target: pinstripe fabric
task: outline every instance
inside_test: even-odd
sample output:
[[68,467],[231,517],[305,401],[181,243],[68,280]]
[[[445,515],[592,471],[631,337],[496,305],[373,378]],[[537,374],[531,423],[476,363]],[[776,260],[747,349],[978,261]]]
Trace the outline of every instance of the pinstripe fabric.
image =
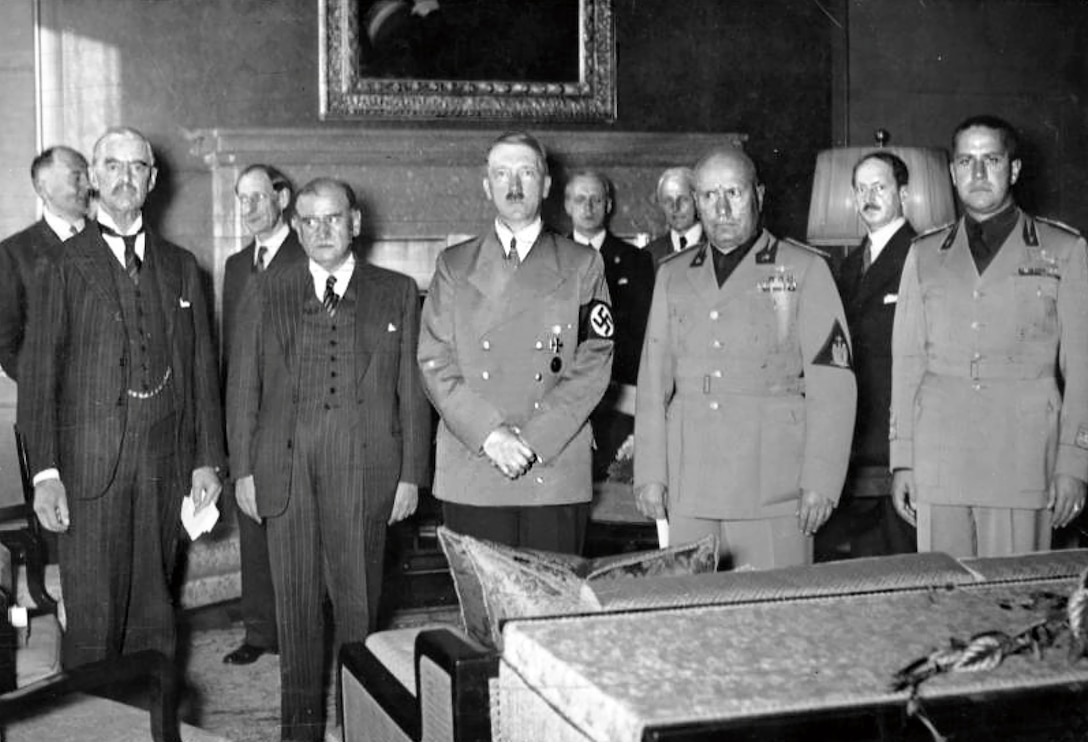
[[414,361],[418,327],[418,298],[414,283],[409,278],[359,262],[334,318],[328,315],[314,292],[312,279],[305,262],[251,284],[241,307],[228,376],[228,428],[234,477],[255,476],[258,510],[265,517],[277,607],[281,662],[283,739],[320,740],[323,728],[323,641],[321,601],[327,589],[333,602],[337,642],[362,640],[369,629],[378,600],[385,531],[397,482],[425,483],[430,457],[430,413]]
[[[57,467],[68,494],[72,526],[60,539],[60,555],[66,601],[77,600],[82,589],[97,591],[98,597],[68,611],[69,632],[87,631],[93,638],[77,640],[87,652],[112,650],[129,603],[126,573],[141,581],[165,584],[174,565],[174,546],[181,498],[188,492],[194,467],[224,465],[223,441],[217,373],[203,292],[195,260],[186,251],[147,233],[145,270],[153,270],[169,349],[172,378],[160,402],[168,407],[148,412],[148,402],[135,402],[125,391],[130,388],[131,353],[114,277],[120,268],[93,224],[68,242],[49,267],[41,288],[41,321],[28,326],[17,422],[26,435],[31,471]],[[123,639],[124,651],[136,643],[166,643],[160,621],[147,618],[148,612],[162,617],[163,604],[153,584],[149,587],[133,583],[132,592],[141,602],[130,612],[128,630],[149,628],[159,638]],[[91,656],[74,649],[66,664]],[[166,410],[177,412],[152,425]],[[133,491],[133,481],[148,484]]]
[[[277,646],[275,602],[265,527],[239,512],[237,516],[238,523],[242,581],[241,610],[246,629],[245,642],[253,646],[272,648]],[[240,301],[252,276],[256,275],[253,270],[255,243],[250,244],[227,259],[223,287],[223,369],[227,366]],[[267,267],[267,271],[279,270],[296,262],[305,263],[306,257],[295,233],[291,230]],[[224,493],[223,514],[234,508],[232,487],[227,485],[229,491]]]

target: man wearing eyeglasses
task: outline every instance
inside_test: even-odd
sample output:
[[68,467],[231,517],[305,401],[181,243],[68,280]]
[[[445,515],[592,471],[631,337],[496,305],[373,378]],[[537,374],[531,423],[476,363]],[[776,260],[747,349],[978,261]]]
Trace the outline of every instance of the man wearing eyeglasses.
[[954,130],[951,174],[964,215],[960,220],[922,235],[915,240],[904,267],[894,325],[890,457],[895,508],[904,519],[917,526],[917,550],[946,552],[954,556],[998,556],[1050,549],[1052,530],[1066,527],[1084,510],[1088,462],[1088,245],[1075,229],[1021,211],[1011,191],[1022,171],[1017,132],[1007,121],[987,115],[968,118]]
[[736,567],[768,568],[809,563],[813,555],[812,535],[824,524],[838,501],[848,462],[856,399],[851,347],[842,307],[824,256],[805,246],[774,236],[760,224],[764,193],[753,162],[740,149],[722,148],[707,154],[695,169],[696,202],[707,242],[664,260],[658,270],[638,380],[634,459],[636,505],[646,517],[669,520],[670,542],[685,543],[713,534],[720,538],[722,557]]
[[34,474],[34,510],[45,528],[57,533],[61,582],[68,624],[63,638],[62,662],[68,667],[149,648],[173,655],[175,632],[171,587],[183,500],[187,495],[198,512],[216,501],[221,490],[217,470],[225,464],[218,373],[201,277],[193,255],[158,236],[146,225],[141,211],[157,175],[152,147],[144,136],[131,128],[109,129],[94,146],[91,182],[99,194],[97,220],[71,239],[50,263],[41,288],[39,321],[30,323],[20,384],[18,422],[26,437],[30,469]]
[[[223,367],[229,361],[233,337],[236,330],[238,306],[250,280],[265,273],[305,260],[305,254],[296,234],[287,223],[286,214],[291,202],[292,188],[286,177],[275,168],[262,164],[254,164],[244,169],[236,184],[235,191],[244,227],[254,238],[247,246],[227,259],[223,287]],[[263,653],[278,653],[274,597],[264,525],[238,512],[242,586],[241,610],[246,629],[243,643],[225,655],[223,661],[228,664],[245,665],[255,662]]]
[[250,283],[239,312],[228,376],[228,436],[238,504],[247,517],[265,522],[275,595],[281,665],[281,727],[283,740],[322,740],[324,727],[324,597],[327,592],[333,607],[336,643],[364,640],[374,625],[381,586],[386,527],[414,513],[420,484],[429,481],[431,414],[415,362],[419,317],[418,287],[411,278],[367,263],[354,251],[354,239],[360,235],[362,216],[349,185],[320,177],[299,190],[292,223],[309,260],[296,262]]
[[854,166],[852,177],[855,208],[868,233],[860,245],[843,260],[837,281],[851,335],[858,388],[858,407],[850,466],[842,499],[826,526],[817,533],[815,542],[817,562],[846,557],[878,556],[915,551],[914,529],[895,513],[891,498],[891,474],[888,468],[888,424],[891,394],[891,335],[902,268],[915,231],[904,215],[904,204],[908,194],[909,172],[903,160],[889,151],[876,151],[865,154]]
[[702,242],[702,225],[698,222],[694,198],[693,173],[689,167],[674,167],[664,171],[659,178],[655,192],[655,202],[663,213],[667,227],[666,233],[650,242],[645,248],[658,263],[674,253]]

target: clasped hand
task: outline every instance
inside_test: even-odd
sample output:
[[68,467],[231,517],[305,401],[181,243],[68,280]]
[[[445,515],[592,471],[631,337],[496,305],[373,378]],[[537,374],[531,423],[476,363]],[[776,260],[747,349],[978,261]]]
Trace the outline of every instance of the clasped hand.
[[491,432],[484,441],[483,448],[484,453],[503,474],[510,479],[515,479],[525,474],[536,460],[536,455],[528,445],[520,436],[517,431],[506,426],[500,426]]

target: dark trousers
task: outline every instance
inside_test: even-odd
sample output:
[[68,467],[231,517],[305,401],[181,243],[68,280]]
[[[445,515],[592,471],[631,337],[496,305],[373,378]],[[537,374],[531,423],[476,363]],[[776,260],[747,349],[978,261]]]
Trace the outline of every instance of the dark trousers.
[[910,553],[917,551],[915,529],[900,517],[895,510],[891,496],[891,475],[885,467],[857,467],[850,470],[839,504],[827,522],[815,535],[814,558],[816,562],[832,561],[839,559]]
[[290,496],[284,513],[266,519],[269,553],[274,585],[281,666],[281,739],[320,742],[324,736],[325,714],[324,697],[325,667],[323,602],[326,592],[332,601],[335,635],[334,658],[341,643],[363,641],[371,629],[380,595],[382,566],[389,507],[375,507],[367,498],[389,501],[392,494],[366,492],[366,470],[356,459],[348,411],[332,410],[311,421],[300,421],[295,434]]
[[443,524],[455,532],[517,548],[524,548],[581,555],[591,503],[546,506],[475,506],[443,501]]
[[155,649],[172,658],[175,648],[175,617],[169,587],[176,560],[182,499],[186,494],[176,469],[177,417],[169,411],[173,395],[168,387],[149,400],[128,399],[126,431],[114,480],[102,496],[86,500],[77,481],[65,481],[70,515],[70,528],[58,537],[58,556],[67,623],[62,645],[62,660],[65,668],[146,649]]
[[239,531],[241,571],[241,608],[245,629],[245,642],[250,645],[267,649],[276,649],[278,645],[274,591],[265,525],[254,521],[235,507]]

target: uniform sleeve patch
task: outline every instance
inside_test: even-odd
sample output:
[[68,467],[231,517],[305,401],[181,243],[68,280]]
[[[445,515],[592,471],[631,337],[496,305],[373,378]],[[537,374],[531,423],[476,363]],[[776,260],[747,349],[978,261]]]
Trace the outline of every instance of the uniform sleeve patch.
[[609,303],[597,300],[592,300],[581,308],[581,322],[580,335],[582,339],[593,339],[612,340],[615,332],[615,324]]
[[1075,437],[1075,445],[1080,448],[1084,449],[1088,449],[1088,427],[1080,426]]
[[813,365],[820,365],[846,369],[852,369],[852,360],[849,345],[846,334],[838,320],[835,321],[827,339],[812,361]]

